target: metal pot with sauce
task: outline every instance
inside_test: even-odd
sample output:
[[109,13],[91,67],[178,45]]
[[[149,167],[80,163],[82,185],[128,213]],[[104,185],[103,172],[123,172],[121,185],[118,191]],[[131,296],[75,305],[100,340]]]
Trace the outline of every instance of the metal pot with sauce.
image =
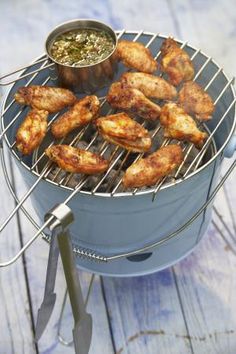
[[45,46],[48,57],[55,63],[58,79],[58,85],[69,88],[77,92],[91,93],[109,84],[113,78],[117,65],[115,56],[115,52],[117,45],[117,38],[115,33],[110,27],[103,23],[95,20],[78,19],[66,22],[58,26],[48,35]]

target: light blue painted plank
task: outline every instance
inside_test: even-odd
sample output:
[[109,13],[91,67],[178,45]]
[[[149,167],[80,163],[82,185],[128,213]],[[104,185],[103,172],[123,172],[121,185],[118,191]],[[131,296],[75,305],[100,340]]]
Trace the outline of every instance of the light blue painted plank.
[[114,336],[117,353],[146,353],[144,354],[165,353],[191,353],[190,343],[182,314],[178,296],[171,270],[168,269],[155,274],[141,277],[116,279],[112,278],[104,278],[104,283],[108,308],[112,329]]
[[[32,326],[30,314],[30,309],[27,292],[26,281],[24,274],[24,267],[22,259],[16,263],[6,268],[1,268],[0,273],[0,353],[5,354],[13,353],[26,354],[31,354],[35,353],[35,347],[32,336]],[[18,226],[15,217],[3,231],[0,236],[0,262],[9,261],[20,250],[20,243]],[[0,172],[1,198],[1,207],[0,224],[6,219],[10,212],[14,207],[14,203],[7,188],[3,175],[2,168]]]
[[194,353],[207,353],[211,354],[222,353],[235,353],[236,343],[235,333],[236,329],[236,319],[235,317],[236,303],[235,299],[236,283],[234,272],[236,261],[235,255],[228,249],[216,230],[212,226],[194,253],[174,267],[176,278],[191,339]]

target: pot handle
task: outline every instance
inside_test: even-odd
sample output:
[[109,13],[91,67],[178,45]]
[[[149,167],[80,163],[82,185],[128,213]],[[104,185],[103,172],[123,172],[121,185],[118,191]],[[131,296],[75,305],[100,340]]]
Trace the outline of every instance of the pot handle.
[[233,135],[228,143],[225,148],[224,152],[224,156],[228,158],[231,158],[236,150],[236,134],[234,135]]
[[37,61],[27,65],[19,68],[0,77],[0,86],[6,86],[16,82],[22,79],[39,72],[54,65],[54,63],[50,63],[49,64],[37,69],[23,75],[21,75],[17,78],[15,79],[11,79],[8,81],[3,81],[3,79],[10,77],[19,72],[23,70],[31,68],[33,66],[42,62],[45,62],[45,65],[48,61],[49,62],[47,56],[45,59],[45,57]]

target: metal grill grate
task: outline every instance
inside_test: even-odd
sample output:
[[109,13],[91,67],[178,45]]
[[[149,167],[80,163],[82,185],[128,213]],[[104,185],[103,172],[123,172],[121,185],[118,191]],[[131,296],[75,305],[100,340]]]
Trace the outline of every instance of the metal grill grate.
[[[144,154],[136,154],[128,152],[118,147],[115,148],[106,142],[98,142],[99,138],[98,132],[94,132],[86,143],[85,150],[94,149],[95,144],[99,144],[98,152],[102,155],[106,156],[108,151],[110,164],[109,168],[105,174],[97,178],[91,178],[91,176],[80,176],[73,180],[73,174],[63,173],[59,168],[52,174],[55,167],[51,162],[46,159],[44,149],[54,143],[66,143],[76,147],[82,140],[84,144],[84,137],[92,130],[91,125],[87,125],[68,141],[68,139],[62,139],[59,141],[54,141],[49,135],[45,140],[47,143],[43,145],[43,151],[41,147],[34,153],[33,160],[30,170],[37,173],[38,177],[38,182],[43,178],[56,184],[77,191],[85,191],[92,194],[99,192],[112,196],[117,196],[121,193],[132,194],[143,192],[143,189],[136,189],[124,191],[122,187],[122,170],[130,164],[129,161],[136,161],[141,158]],[[180,167],[172,178],[166,177],[161,180],[152,188],[147,190],[153,192],[153,198],[164,184],[172,185],[181,179],[182,180],[191,173],[197,170],[197,168],[209,160],[216,152],[213,136],[204,124],[201,124],[201,129],[206,130],[209,136],[208,140],[200,151],[196,151],[193,144],[185,144],[181,142],[176,142],[181,145],[185,154],[184,160]],[[161,139],[161,133],[162,129],[158,122],[154,125],[144,121],[142,125],[152,130],[151,137],[154,142],[154,146],[158,147],[167,145],[174,142],[170,139]],[[144,34],[148,39],[145,47],[151,47],[160,36],[157,34],[150,34],[140,31],[134,36],[133,41],[138,41]],[[204,71],[208,70],[208,66],[212,59],[204,55],[205,60],[197,71],[194,80],[197,80]],[[217,78],[222,71],[222,67],[217,70],[205,85],[204,89],[207,91]],[[100,97],[101,107],[104,115],[115,112],[109,108],[104,97]],[[215,99],[215,106],[231,84],[232,84],[232,80],[227,82]],[[14,124],[24,110],[22,107],[8,126],[3,129],[2,135]],[[35,62],[42,64],[38,70],[44,68],[48,68],[46,56],[44,62],[42,57]],[[37,71],[33,69],[30,80],[24,85],[27,86],[39,75]],[[136,32],[122,31],[117,33],[119,39],[127,35],[133,34]],[[193,60],[202,52],[193,48],[193,53],[190,58]],[[9,144],[19,159],[23,162],[16,149],[15,150],[15,141]],[[61,113],[57,113],[51,119],[48,126],[48,131],[52,123]],[[50,75],[41,84],[46,85],[51,79]],[[157,60],[160,55],[160,49],[153,55]],[[4,115],[14,102],[13,99],[3,113]],[[184,49],[187,45],[187,41],[180,46]]]

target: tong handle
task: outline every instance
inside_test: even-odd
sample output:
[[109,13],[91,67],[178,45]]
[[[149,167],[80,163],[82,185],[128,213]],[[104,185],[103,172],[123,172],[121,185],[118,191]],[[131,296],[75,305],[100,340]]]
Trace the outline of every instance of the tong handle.
[[56,277],[58,261],[59,254],[59,250],[57,240],[58,226],[52,230],[51,240],[49,248],[49,254],[47,266],[46,276],[46,280],[44,292],[44,296],[40,307],[39,307],[36,324],[35,329],[35,341],[38,342],[44,332],[47,325],[49,321],[55,305],[56,299],[56,295],[54,292]]
[[56,227],[52,232],[51,236],[51,240],[49,250],[48,263],[47,267],[46,280],[46,284],[44,293],[44,297],[48,294],[52,293],[54,292],[56,277],[59,252],[57,237],[59,231],[60,233],[60,230]]
[[67,285],[74,321],[73,336],[74,348],[76,354],[88,354],[91,343],[92,333],[92,316],[86,312],[86,307],[84,301],[76,265],[76,261],[68,228],[68,226],[73,220],[73,215],[70,209],[65,204],[61,204],[49,214],[56,216],[52,225],[53,229],[58,224],[60,231],[57,235],[57,239]]
[[73,315],[75,322],[80,321],[82,317],[84,317],[86,313],[85,306],[83,299],[83,296],[80,284],[76,266],[75,258],[70,238],[69,230],[68,229],[58,235],[58,243],[64,271],[70,299]]
[[45,215],[45,222],[53,216],[54,216],[53,220],[48,228],[53,232],[52,236],[56,237],[63,265],[66,280],[70,299],[72,307],[72,311],[74,316],[75,322],[79,320],[83,316],[86,314],[85,306],[83,301],[83,297],[76,266],[72,245],[68,228],[68,225],[74,220],[73,215],[69,207],[64,204],[58,204],[51,210]]

